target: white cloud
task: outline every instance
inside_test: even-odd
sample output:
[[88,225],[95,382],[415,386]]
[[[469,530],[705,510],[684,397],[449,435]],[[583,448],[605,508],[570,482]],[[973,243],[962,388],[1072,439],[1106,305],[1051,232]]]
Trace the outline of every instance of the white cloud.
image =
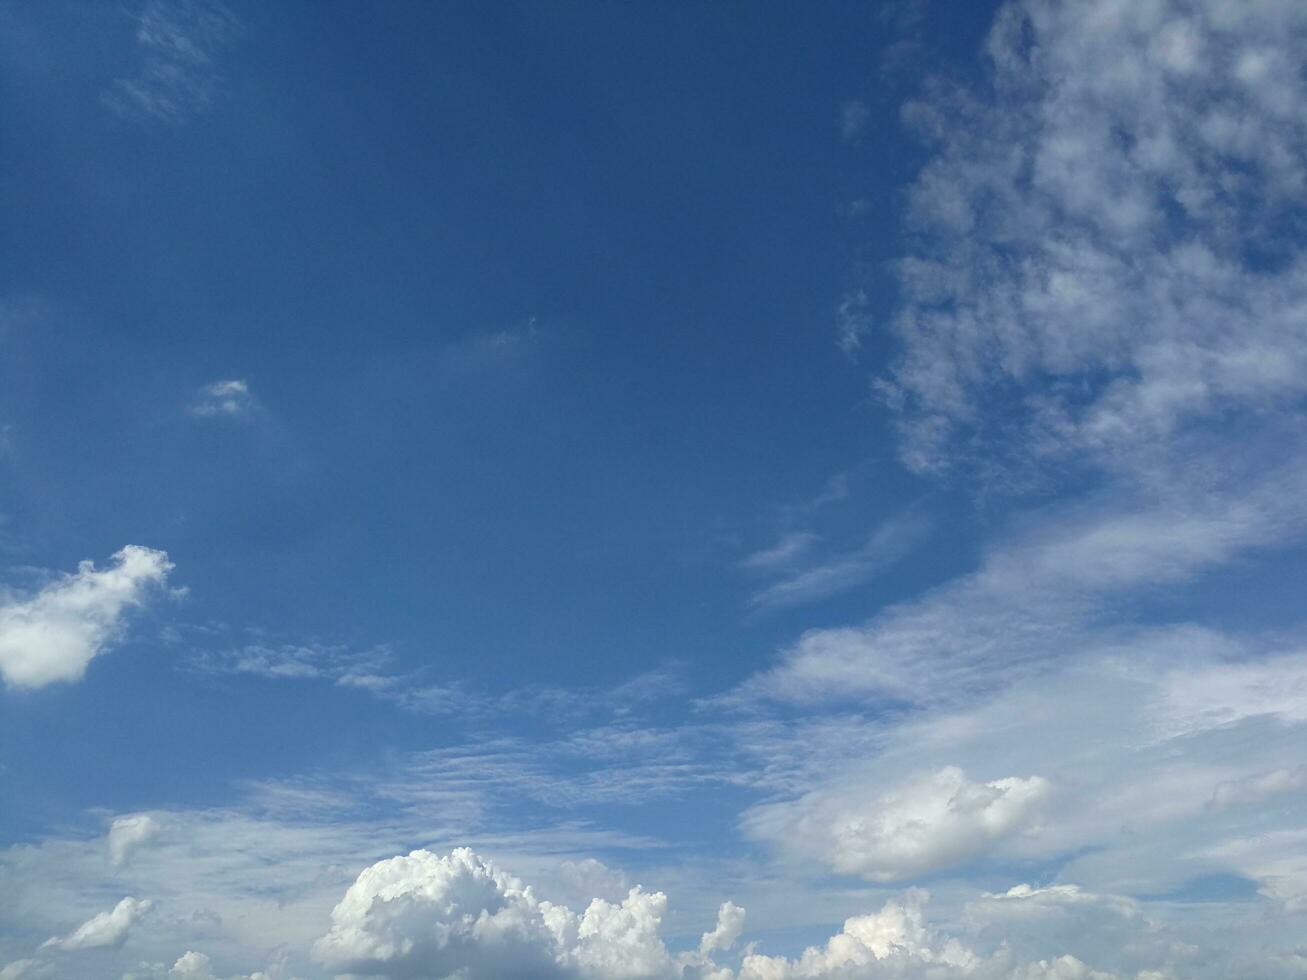
[[122,635],[124,615],[130,608],[142,605],[152,589],[162,586],[173,566],[164,552],[129,544],[113,556],[114,566],[98,571],[90,561],[81,563],[77,572],[57,579],[28,599],[10,599],[0,606],[0,675],[10,687],[35,688],[59,681],[80,680],[90,660],[107,650]]
[[0,980],[18,980],[22,978],[34,976],[43,965],[36,960],[28,958],[11,962],[0,969]]
[[1111,496],[1100,502],[1063,505],[1025,521],[1025,528],[988,552],[977,571],[950,581],[912,601],[885,609],[863,626],[808,631],[781,656],[780,664],[749,679],[728,701],[777,700],[797,703],[859,699],[935,703],[1005,683],[1028,671],[1049,669],[1060,660],[1078,655],[1095,642],[1095,629],[1106,620],[1124,618],[1116,610],[1148,591],[1186,583],[1254,549],[1285,545],[1300,538],[1307,523],[1307,474],[1302,463],[1295,459],[1231,486],[1195,488],[1178,472],[1169,491],[1159,488],[1149,501]]
[[744,927],[744,910],[727,901],[719,908],[716,927],[704,935],[697,951],[670,955],[659,934],[668,905],[665,896],[633,888],[621,904],[595,898],[581,915],[536,898],[531,889],[465,848],[441,857],[424,850],[382,861],[363,871],[332,913],[332,930],[315,945],[315,957],[331,970],[385,977],[457,978],[464,980],[517,977],[552,977],[583,980],[760,980],[914,978],[996,980],[1113,980],[1115,975],[1093,971],[1072,954],[1024,962],[1002,943],[992,954],[979,954],[955,937],[940,934],[926,922],[922,909],[929,895],[917,889],[886,903],[879,913],[852,916],[824,946],[810,948],[794,960],[745,950],[738,974],[712,957],[734,945]]
[[630,883],[626,874],[611,868],[595,858],[590,857],[579,860],[565,860],[559,864],[559,875],[570,897],[585,904],[594,896],[618,900],[629,892]]
[[133,925],[141,919],[152,907],[153,903],[148,900],[139,900],[131,896],[123,898],[111,911],[98,913],[64,937],[53,937],[45,942],[42,948],[53,947],[65,950],[76,950],[103,947],[117,947],[124,943]]
[[464,847],[442,857],[424,850],[382,861],[364,870],[331,914],[332,929],[314,945],[314,956],[332,971],[393,977],[416,976],[479,978],[536,977],[618,978],[669,978],[681,975],[658,935],[667,902],[664,895],[632,888],[621,904],[595,898],[579,916],[563,906],[537,900],[531,889]]
[[[889,567],[918,545],[929,529],[929,523],[920,515],[910,514],[887,521],[859,548],[791,572],[751,596],[749,605],[756,610],[767,610],[794,606],[824,598],[856,587]],[[750,557],[753,569],[780,571],[792,566],[812,542],[803,540],[803,536],[788,535],[773,548]]]
[[211,959],[205,954],[193,951],[187,951],[177,959],[169,971],[169,980],[214,980]]
[[1069,459],[1070,452],[1108,461],[1154,450],[1190,422],[1289,405],[1307,390],[1307,260],[1290,228],[1302,218],[1307,177],[1307,8],[1289,0],[1231,6],[1223,0],[1135,3],[1020,0],[1002,7],[987,47],[994,79],[986,97],[940,84],[904,113],[935,148],[911,193],[912,250],[898,264],[904,301],[893,326],[903,353],[881,390],[902,415],[905,462],[919,470],[934,470],[960,458],[982,467],[997,456]]
[[139,72],[130,78],[118,78],[101,96],[101,104],[122,118],[137,122],[179,123],[208,107],[221,90],[222,76],[215,63],[218,52],[236,38],[242,27],[232,11],[218,0],[149,0],[137,18],[135,38],[141,60]]
[[357,652],[346,647],[317,644],[278,644],[254,643],[219,652],[206,651],[196,652],[190,664],[202,672],[221,674],[246,674],[273,680],[327,680],[342,686],[363,688],[381,693],[400,683],[403,679],[387,672],[391,658],[389,651],[380,646]]
[[1264,801],[1282,795],[1307,790],[1307,764],[1293,768],[1282,768],[1254,774],[1240,778],[1221,782],[1214,789],[1211,800],[1212,806],[1219,809],[1229,807],[1244,806]]
[[1281,829],[1258,833],[1254,836],[1233,838],[1211,846],[1199,852],[1199,856],[1236,868],[1256,880],[1262,893],[1280,904],[1286,912],[1296,915],[1307,913],[1307,828],[1299,824],[1291,829]]
[[332,912],[330,932],[314,945],[314,954],[330,971],[397,976],[424,974],[439,977],[461,972],[473,976],[557,976],[554,948],[559,945],[561,922],[551,915],[552,908],[541,908],[527,888],[463,848],[443,858],[424,850],[379,862],[364,870]]
[[986,895],[966,904],[965,917],[971,934],[979,936],[1001,936],[1004,945],[1019,959],[1032,962],[1056,962],[1067,954],[1129,973],[1141,957],[1153,966],[1169,967],[1186,960],[1191,953],[1166,926],[1147,917],[1140,903],[1124,896],[1091,892],[1073,884],[1056,884],[1036,887],[1023,883],[998,894]]
[[842,931],[831,938],[824,947],[810,947],[796,960],[752,954],[745,957],[740,970],[740,980],[790,980],[800,978],[864,978],[925,976],[927,966],[938,967],[932,974],[943,977],[969,975],[978,964],[978,957],[955,940],[940,941],[924,921],[922,906],[928,896],[923,891],[909,892],[904,901],[888,901],[880,912],[852,917],[845,922]]
[[701,955],[709,955],[719,950],[728,950],[733,947],[743,931],[746,915],[746,911],[728,900],[720,906],[715,928],[702,936],[699,948]]
[[1236,724],[1248,718],[1269,717],[1288,723],[1307,723],[1307,654],[1289,654],[1257,661],[1217,663],[1189,669],[1178,669],[1169,675],[1156,708],[1156,726],[1167,738]]
[[162,830],[162,826],[158,819],[149,814],[142,813],[119,817],[113,820],[107,836],[111,864],[116,868],[123,866],[134,851],[156,838]]
[[808,551],[819,539],[816,534],[806,531],[793,531],[782,534],[773,546],[752,553],[740,561],[741,567],[751,571],[769,571],[786,568]]
[[245,380],[231,379],[212,382],[201,387],[190,409],[192,414],[202,417],[225,417],[238,418],[248,416],[256,409],[258,404]]
[[880,912],[850,917],[841,930],[821,946],[810,947],[794,960],[752,953],[745,956],[737,980],[939,980],[1120,980],[1131,975],[1137,980],[1171,980],[1169,973],[1146,971],[1128,974],[1096,970],[1072,954],[1029,960],[1020,958],[1004,943],[991,953],[982,955],[956,937],[944,935],[926,923],[922,909],[930,895],[922,890],[911,890],[900,900],[888,901]]
[[858,784],[819,790],[792,802],[759,806],[747,817],[746,828],[751,834],[789,850],[818,858],[838,872],[857,874],[879,882],[897,881],[972,861],[1010,835],[1038,833],[1042,808],[1051,790],[1047,779],[1010,777],[982,783],[969,780],[959,768],[947,767],[914,778],[886,792],[870,793]]

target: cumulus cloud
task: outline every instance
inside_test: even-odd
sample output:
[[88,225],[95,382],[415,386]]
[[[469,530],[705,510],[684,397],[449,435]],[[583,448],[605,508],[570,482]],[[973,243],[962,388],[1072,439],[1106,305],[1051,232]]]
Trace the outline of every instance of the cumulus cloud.
[[11,599],[0,606],[0,674],[9,686],[35,688],[59,681],[80,680],[90,660],[107,650],[121,636],[126,611],[143,604],[152,590],[164,584],[173,566],[164,552],[130,544],[113,556],[113,566],[98,571],[90,561],[82,562],[77,572],[58,578],[28,599]]
[[212,970],[212,961],[207,955],[193,951],[187,951],[177,959],[169,971],[169,980],[215,980]]
[[162,830],[162,825],[158,819],[149,814],[134,814],[114,819],[107,836],[111,864],[116,868],[122,867],[134,851],[156,838]]
[[[987,45],[992,84],[982,94],[941,84],[905,110],[905,118],[932,146],[934,154],[912,188],[909,228],[914,246],[897,264],[903,304],[892,325],[903,354],[879,387],[902,421],[905,462],[915,470],[934,471],[962,458],[979,465],[998,456],[1070,459],[1074,452],[1106,462],[1157,446],[1192,422],[1290,404],[1307,390],[1307,260],[1292,229],[1302,219],[1307,170],[1307,9],[1292,0],[1233,5],[1220,1],[1133,3],[1020,0],[1003,6]],[[850,321],[845,316],[840,341],[849,347]]]
[[796,960],[753,954],[745,956],[739,975],[740,980],[796,980],[800,978],[865,978],[925,976],[925,967],[937,967],[931,974],[944,977],[968,975],[974,971],[979,962],[978,958],[955,939],[941,941],[924,922],[922,907],[928,896],[924,891],[912,891],[901,901],[888,901],[880,912],[848,918],[842,930],[821,947],[810,947]]
[[364,870],[332,912],[330,931],[314,945],[314,956],[332,971],[393,977],[414,976],[477,978],[538,977],[646,978],[679,976],[657,932],[666,907],[666,896],[633,888],[620,904],[595,898],[579,917],[563,906],[537,900],[531,889],[464,847],[442,857],[424,850],[382,861]]
[[240,34],[240,23],[230,9],[218,0],[149,0],[136,19],[135,38],[141,61],[138,74],[117,80],[101,95],[101,104],[120,117],[135,122],[179,123],[210,106],[222,87],[222,76],[216,65],[217,54]]
[[719,950],[728,950],[733,947],[742,932],[746,917],[746,911],[728,900],[720,906],[715,928],[702,936],[699,948],[700,954],[707,955]]
[[[922,890],[912,890],[901,900],[888,901],[880,912],[847,918],[842,929],[822,946],[809,947],[796,960],[753,953],[744,957],[737,980],[941,980],[1124,980],[1121,974],[1096,970],[1070,953],[1041,960],[1020,961],[1005,945],[989,955],[980,955],[957,938],[942,935],[924,920],[923,907],[930,895]],[[1158,973],[1138,973],[1136,980],[1168,980],[1169,975]]]
[[703,935],[697,951],[671,955],[658,934],[668,906],[664,894],[633,888],[621,903],[596,899],[578,916],[565,907],[537,900],[529,887],[465,848],[441,857],[424,850],[376,863],[361,874],[332,913],[332,930],[314,946],[314,956],[330,970],[381,977],[423,977],[471,980],[517,977],[554,977],[572,980],[761,980],[914,978],[996,980],[1114,980],[1115,975],[1093,971],[1073,955],[1024,962],[1002,943],[992,954],[977,953],[957,937],[940,934],[926,922],[923,909],[929,895],[913,889],[901,899],[887,901],[879,912],[851,917],[825,945],[809,948],[794,960],[745,950],[738,972],[714,961],[713,955],[732,948],[744,927],[745,911],[729,901],[720,906],[715,929]]
[[190,409],[191,414],[202,417],[224,417],[237,418],[247,416],[257,408],[257,403],[246,381],[237,379],[214,381],[201,387]]
[[123,898],[111,911],[98,913],[64,937],[53,937],[45,942],[41,948],[53,947],[65,950],[77,950],[104,947],[117,947],[124,943],[131,929],[153,906],[150,900],[139,900],[131,896]]
[[858,874],[876,881],[895,881],[962,864],[981,856],[996,843],[1012,835],[1038,833],[1042,807],[1050,792],[1050,782],[1040,777],[1010,777],[982,783],[969,780],[959,768],[947,767],[919,776],[878,795],[868,795],[864,789],[835,787],[813,792],[795,801],[762,806],[750,813],[745,826],[754,835],[790,849],[817,856],[838,872]]

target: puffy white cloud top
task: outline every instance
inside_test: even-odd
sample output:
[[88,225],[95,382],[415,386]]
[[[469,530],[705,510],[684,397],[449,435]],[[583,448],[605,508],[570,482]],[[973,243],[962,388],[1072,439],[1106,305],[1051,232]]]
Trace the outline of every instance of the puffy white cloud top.
[[[891,900],[879,912],[849,918],[824,945],[805,950],[796,960],[745,950],[738,972],[712,959],[735,945],[745,923],[745,910],[728,901],[720,907],[715,928],[704,934],[696,952],[669,954],[659,934],[668,899],[661,892],[646,892],[637,886],[619,904],[595,898],[579,916],[564,906],[535,899],[531,889],[467,848],[439,856],[426,850],[384,860],[364,870],[332,912],[332,927],[314,946],[314,957],[329,971],[387,978],[491,980],[491,978],[535,977],[561,980],[878,980],[878,978],[932,978],[932,980],[1114,980],[1118,976],[1091,969],[1072,954],[1022,962],[1005,943],[992,955],[980,955],[957,938],[939,935],[924,919],[923,910],[929,894],[911,889],[901,900]],[[1072,887],[1033,889],[1025,885],[993,900],[1014,908],[1033,904],[1095,910],[1125,900],[1131,917],[1134,906],[1126,900],[1086,894]],[[980,910],[981,918],[994,918],[995,913]]]
[[[332,929],[314,945],[314,957],[333,971],[393,977],[420,976],[474,978],[546,977],[593,978],[652,978],[702,975],[695,964],[674,961],[658,935],[667,897],[634,887],[619,905],[596,897],[579,917],[564,906],[536,900],[530,888],[464,847],[440,857],[424,849],[379,862],[364,870],[332,912]],[[727,933],[734,923],[733,913],[725,912]]]
[[44,944],[42,948],[52,947],[65,950],[76,950],[103,947],[114,947],[122,945],[133,925],[143,917],[152,907],[153,903],[148,900],[140,900],[129,896],[124,898],[110,911],[97,914],[64,937],[53,937]]
[[165,552],[130,544],[113,556],[114,565],[98,571],[90,561],[82,562],[77,572],[57,579],[25,601],[9,601],[0,606],[0,675],[9,686],[35,688],[59,681],[80,680],[90,660],[106,650],[121,632],[123,618],[128,609],[142,604],[151,588],[164,584],[173,566]]

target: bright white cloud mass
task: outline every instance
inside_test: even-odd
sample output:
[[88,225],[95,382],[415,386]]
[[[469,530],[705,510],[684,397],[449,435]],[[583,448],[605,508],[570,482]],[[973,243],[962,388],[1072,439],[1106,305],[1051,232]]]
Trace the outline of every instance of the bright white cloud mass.
[[143,603],[152,589],[164,583],[173,566],[164,552],[129,544],[113,556],[113,566],[98,571],[91,561],[82,562],[77,572],[54,579],[30,598],[10,597],[0,607],[0,674],[9,686],[35,688],[59,681],[80,680],[90,661],[109,647],[121,635],[125,613]]
[[[339,10],[305,33],[298,17],[252,5],[152,0],[125,17],[122,51],[84,88],[124,119],[178,123],[211,109],[213,130],[60,123],[59,153],[77,132],[138,147],[97,178],[74,166],[76,219],[98,202],[88,239],[162,207],[137,244],[161,241],[128,275],[113,264],[32,282],[84,282],[140,313],[98,334],[84,295],[0,320],[1,463],[4,589],[0,593],[0,979],[399,980],[1307,980],[1307,638],[1300,603],[1307,519],[1307,11],[1302,0],[1003,0],[989,9],[886,2],[862,29],[765,3],[747,26],[718,9],[684,14],[532,9],[506,18],[380,3],[360,17]],[[832,337],[804,333],[809,295],[761,288],[830,279],[802,209],[765,231],[766,208],[807,208],[820,172],[818,211],[842,214],[866,245]],[[87,666],[125,640],[139,610],[167,592],[175,560],[196,598],[135,639],[151,654]],[[822,55],[821,84],[756,73],[798,47]],[[152,540],[60,574],[71,540]],[[738,252],[763,299],[744,316],[719,255]],[[0,11],[0,31],[50,44],[64,24]],[[713,80],[667,123],[666,94],[699,71]],[[654,103],[618,69],[658,52]],[[115,380],[45,388],[80,356]],[[277,386],[276,426],[251,392],[242,363]],[[46,78],[26,54],[7,69],[34,91]],[[796,146],[812,119],[825,120],[830,147]],[[159,339],[188,316],[199,325],[184,344]],[[69,235],[28,230],[41,257]],[[813,170],[829,151],[861,170]]]
[[98,913],[64,937],[52,937],[41,948],[54,947],[65,950],[78,950],[109,946],[119,946],[123,944],[132,926],[152,908],[150,900],[139,900],[126,896],[111,911]]
[[836,871],[888,882],[910,878],[968,861],[991,850],[997,842],[1014,834],[1038,834],[1041,805],[1051,790],[1047,779],[1011,777],[980,783],[972,781],[954,766],[916,777],[877,796],[868,796],[866,789],[813,793],[791,803],[760,808],[751,818],[753,832],[799,849],[809,849]]

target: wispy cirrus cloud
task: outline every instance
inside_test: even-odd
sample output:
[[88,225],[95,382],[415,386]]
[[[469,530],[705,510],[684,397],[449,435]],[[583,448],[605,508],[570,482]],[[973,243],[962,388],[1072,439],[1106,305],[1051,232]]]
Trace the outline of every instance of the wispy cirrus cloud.
[[786,571],[785,575],[750,596],[749,605],[756,612],[801,605],[854,589],[898,561],[919,544],[929,531],[929,521],[920,515],[910,514],[886,522],[859,548],[805,564],[798,561],[812,546],[817,538],[803,531],[784,536],[774,547],[750,556],[742,564],[751,569],[761,571]]
[[782,534],[774,544],[754,552],[741,559],[740,566],[748,571],[766,572],[790,567],[796,560],[807,553],[821,538],[811,531],[790,531]]
[[149,0],[136,17],[135,39],[140,62],[136,75],[117,79],[101,95],[102,104],[120,118],[135,122],[180,123],[209,107],[222,90],[223,77],[217,63],[218,54],[240,34],[241,24],[233,12],[219,0]]

